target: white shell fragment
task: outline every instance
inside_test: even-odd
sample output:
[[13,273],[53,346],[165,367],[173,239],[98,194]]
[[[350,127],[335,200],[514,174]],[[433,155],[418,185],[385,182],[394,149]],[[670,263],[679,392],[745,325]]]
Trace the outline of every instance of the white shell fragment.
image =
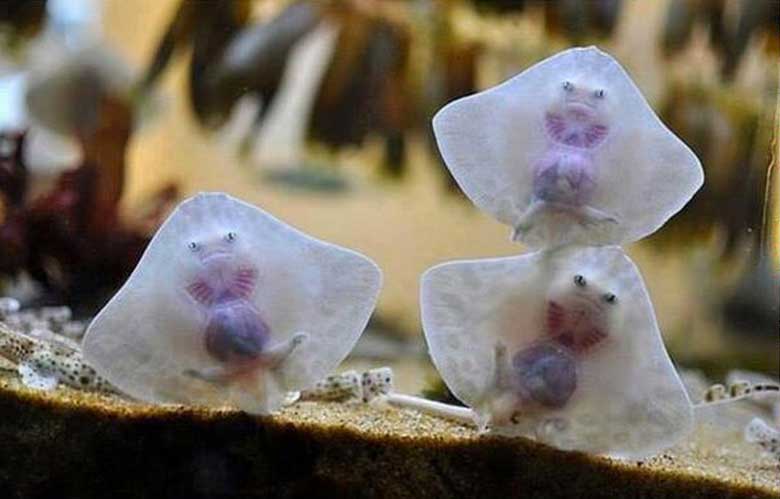
[[647,457],[669,447],[691,430],[693,414],[691,402],[666,352],[646,289],[636,268],[619,247],[596,247],[533,253],[515,257],[452,262],[433,267],[422,276],[421,291],[422,323],[433,362],[455,396],[475,410],[478,426],[502,433],[533,436],[556,447],[635,459]]
[[23,362],[18,365],[17,370],[24,385],[37,390],[48,391],[55,389],[58,385],[59,381],[55,373],[41,368],[32,363]]
[[0,297],[0,318],[4,319],[8,316],[16,313],[20,310],[21,306],[18,300],[14,298],[10,297]]
[[536,248],[575,244],[592,245],[629,243],[653,233],[686,204],[703,183],[703,171],[695,154],[659,120],[629,76],[614,58],[594,47],[570,49],[544,60],[498,86],[452,102],[439,111],[433,119],[433,127],[442,157],[463,191],[476,205],[500,221],[513,227],[513,238]]
[[264,414],[280,408],[288,392],[310,388],[334,369],[350,351],[363,330],[374,307],[380,287],[382,273],[372,261],[356,252],[311,238],[253,206],[221,193],[204,193],[183,202],[157,232],[128,281],[89,326],[83,341],[84,354],[90,363],[115,386],[135,398],[155,402],[180,402],[216,406],[231,405],[251,413]]

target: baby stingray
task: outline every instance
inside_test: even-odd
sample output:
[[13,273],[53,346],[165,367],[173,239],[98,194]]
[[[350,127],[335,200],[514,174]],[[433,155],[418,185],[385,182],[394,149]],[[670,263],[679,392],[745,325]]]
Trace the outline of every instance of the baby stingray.
[[609,333],[611,310],[617,303],[617,296],[586,282],[584,275],[576,274],[568,285],[560,286],[551,293],[543,305],[546,309],[542,334],[527,346],[513,353],[510,359],[503,341],[499,340],[494,348],[495,376],[494,386],[499,403],[491,399],[492,409],[489,422],[494,425],[504,425],[512,423],[520,411],[535,407],[551,409],[563,408],[574,394],[578,384],[578,372],[580,363],[588,358],[590,352],[603,345],[611,337]]
[[128,281],[90,325],[83,341],[84,355],[96,370],[124,392],[138,399],[155,402],[179,402],[218,406],[231,405],[252,413],[264,414],[280,408],[289,393],[308,388],[326,376],[348,354],[364,328],[373,309],[380,288],[381,274],[375,263],[357,253],[310,237],[255,207],[222,193],[205,193],[184,201],[158,231]]
[[594,47],[569,49],[539,63],[500,85],[447,104],[432,120],[441,155],[463,191],[476,205],[513,229],[512,237],[537,249],[572,244],[617,244],[635,241],[652,233],[686,204],[703,182],[702,168],[694,153],[661,123],[629,76],[614,58]]
[[[515,257],[445,263],[428,270],[421,280],[422,321],[430,353],[437,368],[453,394],[473,410],[475,422],[482,429],[505,434],[535,436],[538,440],[563,448],[635,459],[648,457],[672,445],[692,429],[692,404],[665,350],[646,289],[635,266],[619,247],[592,247],[533,253]],[[463,420],[462,409],[450,417]]]

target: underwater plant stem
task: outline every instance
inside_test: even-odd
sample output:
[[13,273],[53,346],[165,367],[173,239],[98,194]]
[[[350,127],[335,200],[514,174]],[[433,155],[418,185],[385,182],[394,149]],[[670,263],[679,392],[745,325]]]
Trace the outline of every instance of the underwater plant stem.
[[424,413],[472,425],[475,425],[475,415],[474,411],[466,407],[462,407],[451,405],[414,396],[396,393],[389,393],[386,397],[387,402],[392,405],[414,409]]

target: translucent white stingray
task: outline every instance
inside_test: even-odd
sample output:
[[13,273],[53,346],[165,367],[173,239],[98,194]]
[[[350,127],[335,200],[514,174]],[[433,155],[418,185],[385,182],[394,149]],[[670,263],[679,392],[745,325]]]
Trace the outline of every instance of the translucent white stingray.
[[[287,391],[309,388],[332,371],[347,355],[362,332],[375,305],[381,282],[381,272],[371,260],[357,253],[307,236],[256,207],[221,193],[203,193],[183,202],[160,228],[127,282],[92,322],[83,341],[84,355],[97,371],[130,396],[147,401],[194,403],[215,406],[232,405],[253,413],[267,413],[280,407]],[[217,274],[209,274],[205,280],[219,281],[237,268],[241,277],[252,273],[253,283],[240,278],[235,288],[262,320],[262,330],[269,332],[266,348],[286,347],[273,366],[251,370],[249,375],[213,380],[207,375],[192,375],[231,368],[231,361],[218,360],[206,344],[205,335],[210,315],[209,304],[221,302],[219,297],[210,296],[205,286],[192,285],[203,280],[204,264],[197,254],[221,257]],[[231,342],[229,326],[221,340]],[[240,337],[233,345],[244,346]]]
[[[684,206],[703,183],[703,174],[700,163],[694,153],[659,120],[629,76],[614,58],[594,47],[568,49],[535,65],[500,85],[450,103],[440,110],[433,119],[433,127],[441,155],[465,194],[479,207],[500,221],[515,228],[514,237],[535,248],[572,244],[622,244],[640,239],[655,231]],[[544,179],[538,174],[546,167],[557,171],[558,209],[539,210],[535,203],[545,190],[537,183]],[[561,188],[580,195],[574,202],[561,194]],[[567,129],[576,132],[570,137],[561,136]],[[563,184],[564,180],[575,182],[575,186]]]
[[[692,404],[666,352],[646,289],[636,268],[619,247],[604,247],[540,252],[515,257],[451,262],[435,266],[423,275],[421,285],[422,322],[432,361],[453,393],[478,414],[478,424],[500,433],[529,435],[558,447],[635,459],[652,455],[673,444],[692,429]],[[511,387],[520,384],[533,388],[538,379],[505,379],[517,376],[516,355],[542,344],[553,344],[571,353],[576,371],[575,387],[553,408],[518,395]],[[564,302],[581,291],[592,293],[593,300],[604,299],[601,329],[607,334],[572,350],[562,346],[564,336],[550,336],[551,323],[556,335],[561,332],[550,313],[551,301]]]

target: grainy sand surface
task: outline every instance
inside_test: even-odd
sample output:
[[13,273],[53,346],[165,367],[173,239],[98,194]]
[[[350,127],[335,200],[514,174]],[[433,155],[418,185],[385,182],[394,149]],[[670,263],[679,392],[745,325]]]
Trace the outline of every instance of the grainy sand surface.
[[[651,478],[667,482],[671,480],[694,481],[700,479],[711,485],[711,481],[740,490],[753,488],[769,497],[780,497],[780,464],[759,452],[757,448],[743,441],[740,425],[755,414],[756,409],[749,405],[699,412],[699,424],[691,438],[662,454],[644,462],[624,462],[598,457],[586,457],[586,461],[605,472],[636,474],[637,481]],[[472,428],[406,409],[399,409],[381,404],[300,402],[283,410],[268,422],[275,426],[288,426],[304,432],[342,434],[346,432],[357,439],[422,449],[464,445],[478,449],[481,443],[497,439],[480,435]],[[92,394],[64,388],[48,393],[29,391],[10,371],[0,371],[0,395],[12,393],[37,403],[45,400],[52,408],[54,421],[66,410],[96,412],[116,421],[177,418],[213,421],[235,417],[240,412],[228,408],[222,409],[188,408],[176,405],[158,406],[132,402],[112,396]],[[426,372],[418,366],[409,363],[395,367],[401,386],[417,385]],[[525,452],[538,448],[543,453],[548,452],[545,447],[520,439],[517,447]]]

